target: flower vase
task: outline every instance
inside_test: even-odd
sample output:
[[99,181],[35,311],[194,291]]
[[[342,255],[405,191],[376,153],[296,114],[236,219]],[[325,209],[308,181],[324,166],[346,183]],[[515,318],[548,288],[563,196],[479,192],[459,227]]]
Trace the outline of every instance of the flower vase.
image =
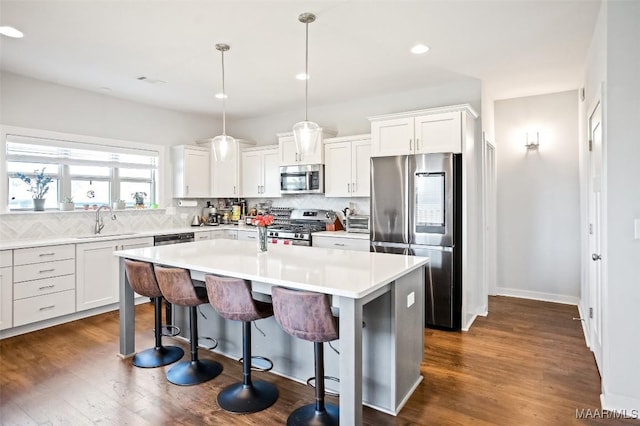
[[267,228],[264,226],[257,226],[258,236],[258,246],[259,252],[267,252]]
[[45,202],[46,200],[42,198],[34,198],[33,201],[34,211],[44,211],[45,209]]

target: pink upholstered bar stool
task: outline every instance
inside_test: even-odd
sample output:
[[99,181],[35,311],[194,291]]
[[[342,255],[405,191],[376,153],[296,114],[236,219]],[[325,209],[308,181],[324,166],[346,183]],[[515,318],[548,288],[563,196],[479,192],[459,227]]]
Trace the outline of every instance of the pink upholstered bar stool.
[[155,273],[159,286],[165,299],[174,305],[189,307],[190,321],[190,336],[191,360],[177,363],[167,373],[167,379],[172,383],[185,386],[199,384],[212,379],[222,373],[222,365],[218,362],[207,360],[199,360],[198,352],[197,306],[208,302],[207,293],[205,287],[194,286],[188,270],[180,268],[175,268],[155,265]]
[[154,302],[155,318],[155,347],[144,350],[135,354],[132,360],[132,364],[137,367],[146,368],[154,368],[170,364],[182,358],[184,354],[182,348],[175,346],[163,346],[161,341],[162,337],[162,311],[161,306],[162,294],[155,277],[153,265],[147,262],[137,261],[125,259],[124,262],[127,279],[130,285],[135,292],[143,296],[151,298]]
[[250,282],[240,279],[206,275],[205,279],[209,301],[220,316],[228,320],[242,321],[243,325],[243,381],[229,386],[220,392],[217,399],[221,408],[234,413],[251,413],[263,410],[274,404],[278,397],[278,390],[275,385],[265,381],[251,379],[251,365],[252,361],[251,348],[251,322],[273,316],[273,309],[271,304],[253,299]]
[[291,335],[314,343],[315,365],[315,403],[298,408],[289,415],[287,422],[287,426],[302,425],[339,425],[339,409],[336,405],[325,404],[324,369],[324,360],[323,343],[338,339],[339,333],[337,320],[332,314],[330,301],[328,295],[314,292],[293,290],[281,287],[272,287],[272,301],[275,318],[285,332]]

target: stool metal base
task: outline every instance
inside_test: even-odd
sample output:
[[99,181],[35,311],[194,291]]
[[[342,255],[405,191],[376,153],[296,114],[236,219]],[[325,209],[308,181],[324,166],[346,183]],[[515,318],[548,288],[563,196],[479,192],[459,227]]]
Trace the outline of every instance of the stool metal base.
[[167,372],[167,378],[169,382],[177,385],[188,386],[202,383],[212,379],[219,375],[222,371],[222,365],[218,362],[206,360],[197,360],[195,361],[183,361],[176,364]]
[[154,368],[167,365],[175,362],[182,358],[184,354],[184,352],[182,348],[175,346],[159,346],[161,347],[147,349],[141,352],[135,354],[132,360],[132,364],[137,367],[144,368]]
[[323,426],[335,426],[339,425],[339,409],[336,405],[326,404],[324,411],[316,411],[315,403],[298,408],[292,413],[290,415],[287,420],[287,426],[300,426],[304,425]]
[[278,390],[275,385],[265,381],[258,380],[252,382],[252,385],[245,385],[242,383],[238,383],[228,386],[219,393],[217,400],[220,407],[225,410],[234,413],[254,413],[265,409],[273,405],[278,398]]

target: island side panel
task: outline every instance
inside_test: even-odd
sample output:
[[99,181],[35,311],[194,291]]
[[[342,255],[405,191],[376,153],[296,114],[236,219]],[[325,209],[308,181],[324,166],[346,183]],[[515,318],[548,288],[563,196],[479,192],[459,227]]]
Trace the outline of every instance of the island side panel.
[[344,425],[362,425],[362,322],[363,312],[361,300],[344,297],[339,297],[340,313],[340,339],[351,344],[342,344],[340,348],[340,423]]
[[125,258],[121,257],[119,259],[119,317],[120,339],[120,349],[119,356],[125,358],[132,357],[135,353],[135,316],[134,293],[127,279],[124,264]]
[[421,381],[420,365],[423,359],[424,349],[424,286],[425,268],[420,268],[398,279],[395,283],[393,292],[394,320],[395,349],[393,353],[397,356],[394,361],[395,371],[395,399],[393,403],[395,410],[399,411]]

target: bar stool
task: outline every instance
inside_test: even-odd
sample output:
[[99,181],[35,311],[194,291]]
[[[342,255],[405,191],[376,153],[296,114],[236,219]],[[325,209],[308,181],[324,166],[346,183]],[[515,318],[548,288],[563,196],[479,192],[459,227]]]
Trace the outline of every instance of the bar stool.
[[218,394],[217,401],[222,409],[235,413],[251,413],[263,410],[274,404],[278,397],[278,390],[274,384],[260,380],[252,381],[251,374],[251,322],[256,320],[273,316],[272,304],[252,299],[250,282],[240,279],[206,275],[205,280],[209,301],[220,316],[226,319],[236,321],[242,321],[243,353],[243,382],[230,385],[224,389]]
[[214,361],[198,359],[198,347],[197,306],[208,302],[206,291],[205,287],[198,287],[194,286],[188,270],[180,268],[174,268],[156,265],[155,274],[160,288],[164,297],[173,305],[189,307],[190,319],[190,336],[191,360],[177,363],[167,373],[167,380],[174,384],[183,386],[199,384],[212,379],[222,373],[222,365]]
[[184,353],[183,349],[177,346],[162,346],[162,294],[155,277],[153,265],[147,262],[137,261],[126,259],[124,261],[126,274],[129,284],[135,292],[143,296],[151,298],[154,302],[155,330],[154,328],[155,342],[155,347],[144,350],[135,354],[132,360],[132,364],[137,367],[146,368],[154,368],[170,364],[178,360],[183,357]]
[[314,342],[315,366],[315,403],[298,408],[289,415],[287,422],[287,426],[300,425],[339,425],[339,409],[336,405],[325,404],[324,399],[325,394],[324,385],[324,362],[323,343],[338,339],[339,331],[336,318],[332,314],[328,295],[314,292],[293,290],[281,287],[272,287],[272,301],[275,319],[287,334],[306,340]]

